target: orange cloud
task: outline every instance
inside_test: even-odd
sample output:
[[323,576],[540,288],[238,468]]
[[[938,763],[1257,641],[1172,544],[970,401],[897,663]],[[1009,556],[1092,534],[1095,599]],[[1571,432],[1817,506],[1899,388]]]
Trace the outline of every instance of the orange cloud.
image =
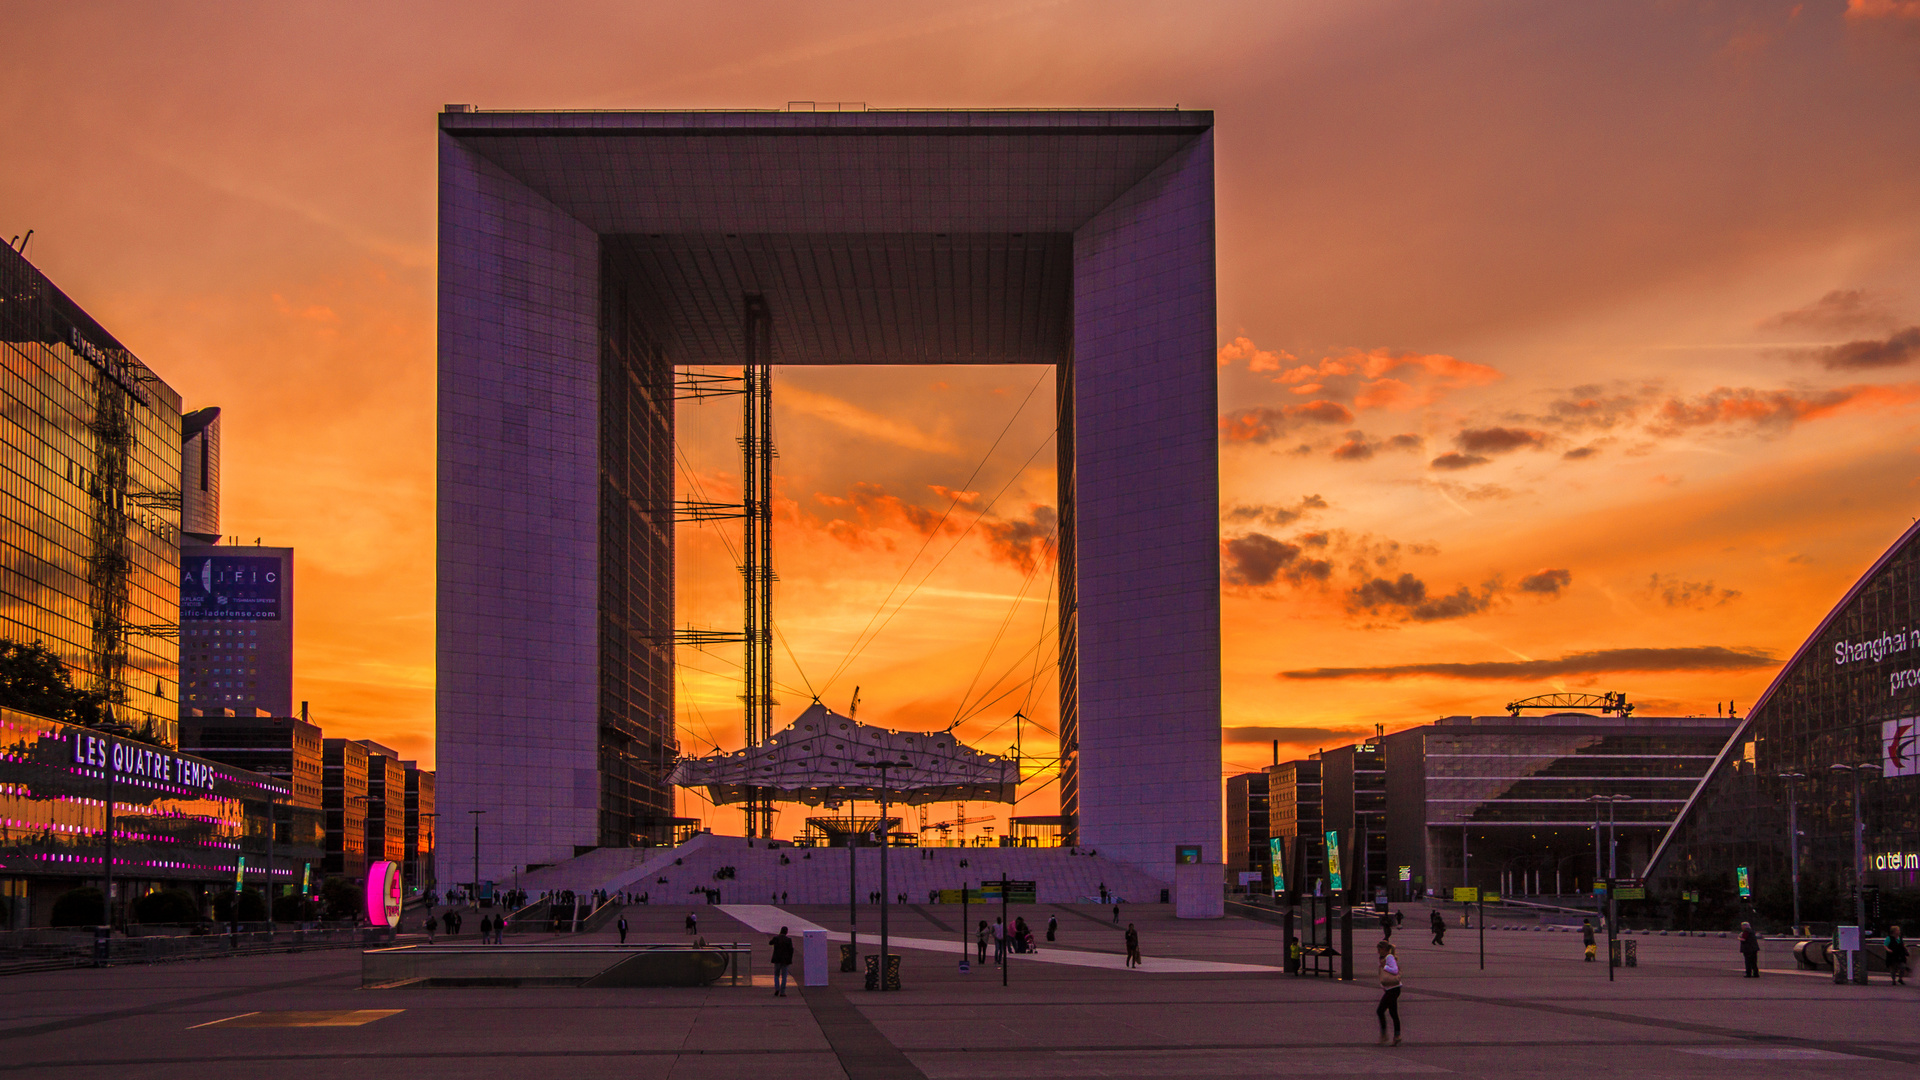
[[1275,352],[1258,349],[1250,338],[1239,336],[1217,350],[1217,364],[1223,368],[1238,360],[1248,360],[1248,370],[1252,372],[1262,372],[1279,371],[1283,361],[1291,361],[1295,359],[1293,355],[1284,351]]
[[1850,20],[1889,19],[1905,19],[1920,20],[1920,0],[1849,0],[1845,16]]
[[1397,353],[1383,347],[1367,351],[1351,350],[1339,356],[1324,357],[1315,364],[1301,365],[1279,372],[1274,381],[1292,387],[1294,393],[1320,393],[1331,399],[1350,402],[1355,409],[1411,410],[1431,404],[1453,389],[1486,385],[1504,377],[1497,369],[1442,354]]
[[1720,426],[1747,425],[1758,430],[1779,433],[1805,421],[1825,418],[1847,410],[1896,408],[1920,401],[1920,384],[1858,385],[1823,391],[1734,389],[1723,387],[1690,399],[1671,398],[1660,407],[1649,427],[1656,434],[1671,436],[1690,430]]

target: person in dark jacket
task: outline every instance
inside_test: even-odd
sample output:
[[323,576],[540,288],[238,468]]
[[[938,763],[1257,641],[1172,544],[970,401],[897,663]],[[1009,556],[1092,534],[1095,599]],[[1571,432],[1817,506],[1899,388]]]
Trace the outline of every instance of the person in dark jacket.
[[623,946],[626,941],[629,929],[629,923],[623,913],[616,923],[620,942]]
[[1758,965],[1759,937],[1750,924],[1742,922],[1739,937],[1739,948],[1745,963],[1744,977],[1755,978],[1760,976]]
[[1046,931],[1046,939],[1050,942],[1055,942],[1058,923],[1056,916],[1050,916]]
[[771,939],[771,962],[774,968],[775,982],[774,996],[784,997],[790,967],[794,958],[794,944],[786,926],[782,926],[778,935]]
[[1139,937],[1135,924],[1129,922],[1125,934],[1126,958],[1126,966],[1130,968],[1142,966],[1142,960],[1140,952]]
[[1434,945],[1444,945],[1444,937],[1447,929],[1445,918],[1436,907],[1431,913],[1430,923]]
[[1597,955],[1597,947],[1595,930],[1590,920],[1583,920],[1582,932],[1584,951],[1584,958],[1586,962],[1595,962]]

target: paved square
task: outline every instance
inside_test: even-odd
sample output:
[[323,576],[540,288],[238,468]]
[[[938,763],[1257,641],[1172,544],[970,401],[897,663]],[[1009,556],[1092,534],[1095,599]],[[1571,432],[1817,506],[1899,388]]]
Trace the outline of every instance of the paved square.
[[[1139,970],[1016,956],[1005,988],[991,960],[960,975],[961,918],[957,905],[893,908],[889,927],[915,946],[903,947],[905,990],[870,994],[836,969],[829,987],[797,987],[783,1000],[761,987],[694,989],[359,989],[359,954],[350,950],[15,976],[0,980],[0,1072],[65,1078],[182,1077],[334,1077],[370,1066],[412,1077],[732,1077],[757,1074],[799,1078],[1157,1077],[1371,1075],[1718,1077],[1787,1076],[1909,1077],[1920,1060],[1919,989],[1886,985],[1836,986],[1826,976],[1792,971],[1782,948],[1767,953],[1762,980],[1743,980],[1732,939],[1638,937],[1640,965],[1608,983],[1604,965],[1583,963],[1577,934],[1488,930],[1486,971],[1477,968],[1477,934],[1454,929],[1443,948],[1431,945],[1417,907],[1394,938],[1405,966],[1403,1045],[1378,1047],[1370,964],[1353,984],[1278,975],[1279,928],[1250,920],[1177,921],[1160,905],[1124,909],[1117,929],[1107,908],[1016,906],[1036,929],[1059,917],[1058,949],[1118,959],[1125,921],[1139,926],[1146,964]],[[630,908],[631,940],[683,941],[684,907]],[[767,974],[765,935],[707,907],[700,921],[708,941],[753,941],[757,975]],[[267,1026],[251,1016],[361,1017],[377,1009],[384,1017],[354,1026]],[[790,912],[838,934],[848,930],[845,908],[803,907]],[[861,908],[862,951],[875,947],[877,909]],[[1378,930],[1355,928],[1360,953],[1370,957]],[[1175,960],[1251,968],[1197,971]],[[969,921],[998,912],[971,907]]]

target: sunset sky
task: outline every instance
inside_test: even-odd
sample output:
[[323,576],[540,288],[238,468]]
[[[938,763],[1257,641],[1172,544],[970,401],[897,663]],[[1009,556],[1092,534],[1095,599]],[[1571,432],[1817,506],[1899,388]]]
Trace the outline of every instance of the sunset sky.
[[[1364,735],[1559,689],[1624,690],[1647,715],[1744,707],[1852,581],[1920,511],[1920,0],[1808,0],[1798,3],[1084,3],[405,5],[16,5],[0,14],[11,56],[0,77],[0,236],[35,231],[26,255],[185,396],[224,409],[223,531],[298,549],[297,687],[329,734],[374,738],[432,760],[436,114],[446,102],[524,109],[778,108],[800,98],[888,107],[1175,106],[1216,113],[1225,761],[1248,768]],[[842,712],[860,686],[860,719],[913,730],[948,726],[993,751],[1012,743],[1014,709],[1033,717],[1023,748],[1041,760],[1053,752],[1052,376],[1048,368],[779,369],[775,374],[780,722],[818,695]],[[739,747],[738,648],[683,653],[682,748]],[[682,527],[681,622],[738,626],[737,531]],[[682,489],[722,497],[738,484],[736,400],[681,407]],[[1037,780],[1019,813],[1055,813],[1054,789]],[[682,808],[732,830],[737,819],[683,796]]]

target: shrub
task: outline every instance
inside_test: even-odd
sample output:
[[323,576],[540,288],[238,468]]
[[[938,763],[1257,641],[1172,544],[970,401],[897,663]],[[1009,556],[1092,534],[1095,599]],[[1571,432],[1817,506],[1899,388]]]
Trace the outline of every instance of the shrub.
[[163,889],[139,897],[133,904],[133,917],[135,922],[153,924],[190,924],[202,921],[198,906],[192,894],[182,889]]
[[105,908],[102,891],[97,887],[85,886],[70,891],[62,895],[55,901],[50,922],[53,927],[79,926],[97,926],[105,923]]
[[[246,890],[240,894],[239,901],[238,921],[246,922],[265,921],[267,913],[264,901],[259,892],[252,890]],[[223,922],[234,921],[235,917],[233,909],[234,895],[233,890],[229,889],[216,896],[214,903],[215,920]]]

